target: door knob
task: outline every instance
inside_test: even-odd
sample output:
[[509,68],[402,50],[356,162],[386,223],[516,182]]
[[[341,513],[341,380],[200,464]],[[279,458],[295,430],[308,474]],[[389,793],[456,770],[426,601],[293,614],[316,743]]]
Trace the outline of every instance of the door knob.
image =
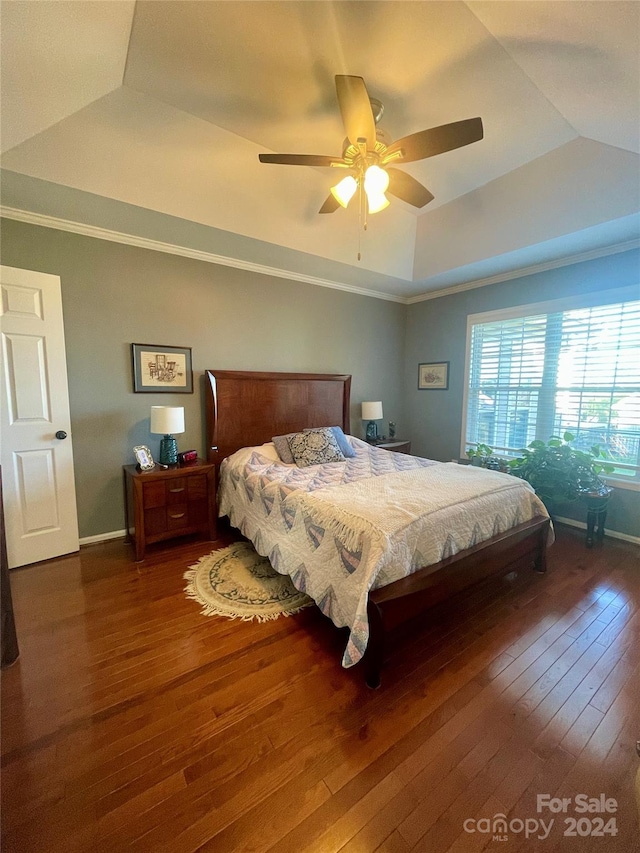
[[62,440],[66,439],[67,435],[66,431],[60,430],[55,433],[55,437],[60,440]]

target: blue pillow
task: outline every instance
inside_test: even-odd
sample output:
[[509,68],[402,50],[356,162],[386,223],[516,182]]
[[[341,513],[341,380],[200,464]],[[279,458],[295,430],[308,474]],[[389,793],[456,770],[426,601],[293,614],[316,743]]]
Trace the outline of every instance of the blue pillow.
[[345,458],[354,458],[356,454],[351,444],[345,435],[342,429],[338,426],[330,427],[334,433],[337,442]]

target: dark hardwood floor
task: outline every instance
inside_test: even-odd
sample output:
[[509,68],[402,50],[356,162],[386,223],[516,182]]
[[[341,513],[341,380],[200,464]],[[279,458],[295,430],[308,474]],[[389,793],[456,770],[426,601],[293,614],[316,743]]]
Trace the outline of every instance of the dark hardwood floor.
[[[487,582],[426,619],[420,635],[394,651],[395,666],[384,672],[381,690],[368,691],[357,668],[343,671],[339,663],[345,638],[315,608],[263,625],[202,616],[198,605],[184,596],[183,572],[213,546],[199,542],[151,548],[142,565],[132,563],[130,546],[116,542],[84,548],[80,554],[13,572],[11,577],[21,657],[2,674],[2,838],[4,851],[155,851],[370,853],[501,851],[630,851],[639,849],[632,781],[639,763],[635,747],[640,734],[640,548],[607,538],[603,547],[586,550],[582,533],[561,527],[545,577],[526,572]],[[600,815],[575,810],[576,794],[616,799],[617,812]],[[566,813],[537,812],[538,794],[571,799]],[[508,839],[499,841],[483,829],[499,814],[506,815]],[[613,816],[618,834],[592,835]],[[546,839],[532,821],[555,819]],[[571,817],[580,831],[576,837],[563,836]]]

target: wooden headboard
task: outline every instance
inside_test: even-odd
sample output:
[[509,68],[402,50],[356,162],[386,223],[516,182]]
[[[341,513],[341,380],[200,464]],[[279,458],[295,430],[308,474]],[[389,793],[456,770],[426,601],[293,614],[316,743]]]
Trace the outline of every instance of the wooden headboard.
[[308,427],[341,426],[345,433],[350,432],[350,375],[284,373],[207,370],[206,375],[206,433],[208,461],[218,463],[242,447],[258,445],[271,440],[273,436],[299,431]]

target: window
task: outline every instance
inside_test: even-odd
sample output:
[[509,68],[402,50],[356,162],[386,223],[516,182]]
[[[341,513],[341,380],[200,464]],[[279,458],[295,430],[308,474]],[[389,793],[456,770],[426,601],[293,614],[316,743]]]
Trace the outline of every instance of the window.
[[613,478],[640,482],[640,301],[632,300],[613,304],[548,311],[540,310],[550,306],[523,307],[517,312],[496,312],[469,318],[468,375],[465,424],[463,428],[463,451],[476,443],[486,443],[503,455],[514,455],[535,439],[548,440],[552,435],[561,436],[568,430],[576,436],[574,446],[587,450],[596,445],[606,449],[616,467]]

